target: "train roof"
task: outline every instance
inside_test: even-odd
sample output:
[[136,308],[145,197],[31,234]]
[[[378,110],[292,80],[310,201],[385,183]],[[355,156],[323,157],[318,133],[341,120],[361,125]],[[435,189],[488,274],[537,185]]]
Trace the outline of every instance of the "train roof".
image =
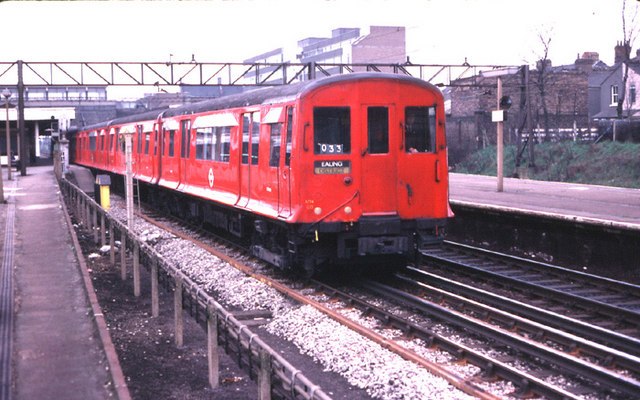
[[132,122],[154,120],[160,116],[168,117],[193,114],[208,111],[257,105],[273,102],[285,98],[297,98],[319,88],[342,82],[352,82],[362,80],[384,79],[397,81],[410,82],[432,90],[439,91],[435,86],[423,80],[405,75],[374,72],[357,72],[355,73],[330,76],[329,77],[286,85],[281,85],[258,89],[254,90],[172,108],[159,109],[116,119],[82,128],[86,130],[101,128],[107,126]]

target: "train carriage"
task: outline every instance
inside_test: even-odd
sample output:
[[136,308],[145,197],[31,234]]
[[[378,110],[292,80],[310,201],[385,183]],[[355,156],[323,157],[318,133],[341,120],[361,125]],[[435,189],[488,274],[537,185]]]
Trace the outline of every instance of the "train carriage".
[[412,257],[421,246],[441,239],[446,221],[452,215],[448,203],[448,181],[443,98],[439,90],[426,82],[406,76],[377,73],[356,73],[289,85],[262,89],[162,111],[113,121],[82,129],[77,136],[77,162],[93,169],[110,172],[116,177],[124,172],[123,146],[91,146],[92,132],[105,132],[105,137],[131,130],[134,137],[133,153],[135,177],[146,183],[144,191],[150,199],[180,215],[229,232],[250,243],[254,254],[280,267],[301,267],[311,273],[324,265],[364,265],[373,261],[385,262]]

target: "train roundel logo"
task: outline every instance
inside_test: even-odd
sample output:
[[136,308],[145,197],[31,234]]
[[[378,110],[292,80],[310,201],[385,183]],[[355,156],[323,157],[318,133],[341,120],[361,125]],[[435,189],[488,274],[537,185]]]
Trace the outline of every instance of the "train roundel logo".
[[214,175],[213,170],[214,169],[210,168],[208,174],[208,181],[210,188],[212,188],[214,184]]

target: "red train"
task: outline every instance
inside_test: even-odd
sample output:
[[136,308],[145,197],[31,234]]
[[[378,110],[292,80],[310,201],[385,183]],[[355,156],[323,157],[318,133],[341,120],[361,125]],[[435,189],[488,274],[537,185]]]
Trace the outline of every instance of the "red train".
[[75,162],[98,172],[111,174],[114,182],[125,173],[124,134],[133,134],[133,171],[142,186],[142,196],[176,214],[231,233],[250,244],[255,255],[280,267],[301,267],[311,274],[324,265],[365,265],[413,257],[421,246],[441,239],[446,221],[452,216],[448,201],[448,170],[443,97],[437,88],[421,80],[405,76],[379,73],[354,73],[294,84],[261,89],[161,111],[136,115],[82,128],[74,137]]

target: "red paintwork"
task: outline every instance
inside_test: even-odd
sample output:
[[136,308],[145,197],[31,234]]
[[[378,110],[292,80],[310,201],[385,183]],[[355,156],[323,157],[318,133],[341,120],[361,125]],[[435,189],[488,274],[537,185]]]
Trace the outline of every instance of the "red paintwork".
[[[404,219],[428,218],[443,219],[451,216],[448,201],[448,179],[443,98],[438,88],[415,84],[408,80],[390,80],[383,75],[372,79],[343,79],[329,84],[310,87],[299,93],[259,104],[166,117],[160,115],[155,119],[103,126],[78,132],[75,159],[81,165],[120,174],[125,172],[125,158],[119,140],[99,142],[95,151],[90,150],[89,135],[95,132],[97,137],[107,137],[123,129],[133,131],[133,154],[135,178],[261,215],[268,218],[297,223],[356,221],[363,215],[396,215]],[[351,150],[349,154],[314,155],[313,108],[319,106],[345,106],[351,109]],[[185,124],[193,126],[197,118],[209,115],[234,120],[236,125],[231,127],[228,162],[196,160],[196,128],[191,129],[188,158],[181,157]],[[436,105],[436,152],[411,154],[405,151],[402,141],[403,111],[405,106],[429,106]],[[284,124],[279,166],[269,166],[269,124],[260,124],[259,165],[241,163],[243,113],[255,113]],[[389,150],[387,154],[367,154],[366,106],[384,106],[389,108]],[[314,161],[350,160],[352,166],[349,174],[314,175]],[[141,128],[150,135],[149,154],[140,154],[137,130]],[[287,128],[292,129],[291,165],[285,166],[285,133]],[[289,128],[285,110],[291,106],[295,111]],[[170,156],[170,131],[174,131],[174,155]],[[345,206],[351,207],[351,214],[345,213]],[[313,211],[320,207],[320,216]]]

